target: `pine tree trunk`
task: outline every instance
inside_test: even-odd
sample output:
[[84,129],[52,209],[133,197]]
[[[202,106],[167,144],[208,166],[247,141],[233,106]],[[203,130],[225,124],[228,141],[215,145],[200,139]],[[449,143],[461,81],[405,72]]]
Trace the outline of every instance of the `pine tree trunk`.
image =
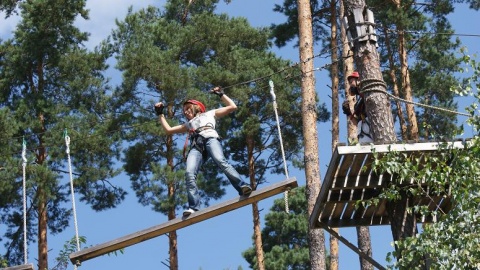
[[[369,42],[364,44],[360,44],[359,48],[355,53],[355,60],[358,72],[359,71],[362,84],[361,87],[361,91],[364,95],[365,101],[366,113],[370,123],[370,129],[375,143],[391,143],[396,142],[396,136],[394,130],[394,126],[392,113],[389,99],[385,93],[386,89],[380,68],[380,64],[379,55],[375,45]],[[380,82],[380,84],[376,85],[376,91],[364,88],[365,84],[372,82]]]
[[[379,55],[374,41],[370,40],[361,41],[357,38],[354,43],[355,51],[355,62],[359,71],[361,80],[361,91],[364,95],[367,116],[370,121],[370,128],[375,144],[385,144],[397,142],[394,130],[393,119],[389,101],[386,92],[386,86],[383,80],[380,65]],[[395,241],[403,239],[408,236],[413,236],[415,232],[415,220],[414,216],[406,211],[408,206],[409,200],[406,194],[404,193],[399,201],[387,201],[387,209],[391,225],[392,234]],[[353,10],[357,9],[365,11],[365,4],[364,0],[350,0],[346,2],[347,4],[349,25],[351,29],[355,29],[358,22],[354,19]],[[366,16],[362,20],[367,21]]]
[[[176,231],[173,231],[168,234],[169,244],[169,260],[170,270],[177,270],[179,269],[178,260],[178,244],[177,235]],[[176,218],[176,213],[174,208],[173,208],[169,210],[168,215],[168,220],[172,220]],[[171,198],[174,196],[174,186],[173,184],[169,184],[168,189],[168,197]]]
[[264,255],[262,238],[261,234],[260,217],[258,207],[258,203],[256,202],[252,204],[252,211],[254,227],[254,236],[255,246],[257,261],[258,270],[265,270],[264,261]]
[[39,194],[38,201],[39,199],[38,206],[39,215],[38,232],[38,269],[48,269],[48,245],[47,238],[48,230],[47,225],[48,221],[48,217],[45,190],[39,184],[38,193]]
[[[401,25],[397,25],[399,31],[398,33],[399,51],[401,64],[402,87],[405,94],[405,100],[412,102],[411,101],[413,100],[412,96],[412,92],[409,74],[408,68],[408,64],[405,37],[402,26]],[[409,139],[418,142],[419,138],[418,133],[418,129],[416,116],[413,104],[407,103],[406,105],[406,109],[409,125],[408,133]],[[399,5],[397,9],[400,9]]]
[[[178,240],[176,231],[173,231],[168,234],[169,246],[169,262],[170,270],[179,270],[178,255]],[[174,147],[173,135],[168,135],[166,140],[167,162],[169,168],[173,171],[175,166],[174,161],[173,154],[175,150]],[[168,198],[173,200],[175,193],[175,188],[173,184],[168,184]],[[169,210],[168,215],[168,219],[172,220],[176,218],[175,206]],[[173,110],[171,106],[169,106],[168,110],[169,117],[173,117]]]
[[[354,71],[353,60],[353,53],[348,45],[348,41],[346,32],[344,27],[341,27],[341,44],[345,44],[342,47],[343,63],[344,73],[344,77],[345,99],[347,99],[349,103],[350,108],[353,108],[356,101],[354,96],[349,96],[349,84],[347,79],[346,81],[346,77]],[[347,122],[347,126],[348,142],[352,142],[357,140],[357,125],[351,117],[346,116]],[[344,1],[340,1],[340,19],[344,18],[345,14],[345,10]]]
[[[331,67],[332,99],[332,152],[336,147],[339,141],[339,90],[338,92],[339,84],[338,59],[337,36],[337,10],[335,1],[330,1],[330,12],[331,16],[330,20],[331,28],[331,39],[330,45],[332,54],[331,59],[332,64]],[[339,250],[338,239],[330,234],[330,270],[338,270],[339,264]],[[338,232],[338,228],[333,229]]]
[[[38,269],[48,269],[48,206],[47,201],[48,201],[46,188],[44,186],[45,181],[39,179],[38,184],[38,192],[37,190],[38,198],[38,261]],[[43,139],[44,138],[40,137],[40,142],[38,147],[38,151],[36,157],[38,164],[43,164],[46,162],[47,154],[46,149],[43,143]],[[40,113],[39,117],[41,128],[42,133],[46,131],[44,124],[44,115]],[[40,93],[43,88],[41,84],[42,80],[39,80],[39,84],[38,88]],[[39,71],[43,71],[40,67]]]
[[[399,89],[397,81],[396,72],[397,71],[395,63],[389,35],[387,34],[385,37],[385,44],[387,51],[390,70],[389,71],[389,75],[392,82],[393,88],[393,94],[398,97],[400,96]],[[403,112],[403,108],[401,103],[399,100],[395,100],[396,105],[397,109],[397,114],[399,121],[401,135],[403,142],[408,140],[407,128],[405,118]],[[387,33],[386,28],[384,26],[384,32]]]
[[[299,43],[301,70],[303,75],[301,84],[302,90],[302,114],[304,145],[304,156],[306,183],[306,192],[309,217],[312,213],[320,188],[320,178],[318,148],[318,139],[316,107],[315,80],[313,70],[313,45],[312,22],[310,1],[306,0],[297,0],[299,31]],[[310,261],[312,270],[325,270],[325,242],[323,229],[309,228],[308,232]]]
[[[264,261],[264,255],[262,237],[261,233],[260,218],[258,207],[258,203],[254,202],[252,205],[253,227],[254,229],[254,238],[255,248],[257,260],[257,270],[265,270]],[[254,138],[250,136],[247,136],[247,151],[249,167],[249,173],[250,183],[251,187],[256,187],[257,183],[256,184],[255,171],[255,162],[253,152],[254,154]]]
[[[370,257],[372,257],[372,251],[370,234],[369,227],[365,226],[358,226],[357,228],[356,226],[357,235],[358,247],[362,252],[366,254]],[[360,262],[361,270],[373,270],[373,265],[364,259],[360,257],[359,258]]]
[[[358,246],[365,254],[372,255],[372,251],[370,234],[369,227],[365,226],[356,227],[357,233],[357,240]],[[345,30],[342,26],[341,36],[342,44],[345,44],[342,49],[343,50],[344,64],[344,73],[345,77],[352,73],[354,71],[353,64],[353,60],[351,56],[351,52],[348,45],[348,41]],[[349,142],[353,141],[352,139],[356,140],[357,134],[357,126],[350,117],[347,117],[348,134]],[[373,266],[367,261],[359,257],[361,269],[364,270],[368,270],[373,269]],[[344,18],[345,10],[343,1],[340,1],[340,18]],[[355,102],[346,91],[346,98],[348,96],[350,105],[352,108]],[[347,80],[345,80],[345,89],[348,90],[349,84]]]

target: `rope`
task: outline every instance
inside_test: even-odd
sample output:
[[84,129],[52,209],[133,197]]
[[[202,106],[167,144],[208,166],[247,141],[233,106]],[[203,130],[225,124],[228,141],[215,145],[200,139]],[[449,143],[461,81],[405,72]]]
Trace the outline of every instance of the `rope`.
[[24,261],[26,265],[28,262],[27,238],[27,226],[26,205],[26,167],[27,163],[26,152],[26,142],[23,138],[22,157],[23,161],[22,165],[23,171],[23,219],[23,225],[24,255]]
[[[274,92],[274,84],[272,80],[269,81],[270,89],[270,93],[272,97],[273,101],[273,106],[276,118],[278,132],[279,134],[279,138],[281,150],[284,166],[285,174],[288,179],[289,177],[288,170],[286,160],[283,144],[282,136],[281,131],[278,114],[277,109],[276,96]],[[284,190],[284,197],[285,209],[286,213],[289,213],[288,192],[288,190],[287,189],[285,192]]]
[[[74,192],[73,179],[71,162],[70,151],[69,144],[70,146],[70,138],[67,133],[67,132],[66,128],[64,134],[65,135],[66,149],[66,151],[68,159],[69,175],[70,179],[70,185],[72,201],[73,214],[74,218],[75,235],[77,247],[77,251],[80,251],[80,243],[78,229],[77,217],[76,212],[75,199]],[[74,269],[77,269],[77,264],[75,264]]]
[[449,113],[454,114],[470,117],[472,117],[472,115],[465,113],[455,111],[444,108],[434,106],[406,100],[396,96],[386,91],[386,84],[382,80],[374,79],[367,79],[361,81],[361,93],[372,92],[381,92],[394,99],[402,102],[430,109],[437,110]]

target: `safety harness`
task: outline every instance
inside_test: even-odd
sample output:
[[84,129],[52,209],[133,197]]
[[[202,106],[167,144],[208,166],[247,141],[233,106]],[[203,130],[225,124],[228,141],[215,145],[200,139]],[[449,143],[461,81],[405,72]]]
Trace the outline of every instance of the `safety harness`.
[[186,140],[184,145],[183,154],[184,159],[186,159],[186,156],[188,143],[190,140],[190,149],[195,148],[202,153],[202,155],[204,159],[207,157],[207,153],[205,145],[209,138],[205,138],[199,134],[204,130],[213,129],[213,127],[211,126],[204,126],[196,129],[192,129],[188,132]]

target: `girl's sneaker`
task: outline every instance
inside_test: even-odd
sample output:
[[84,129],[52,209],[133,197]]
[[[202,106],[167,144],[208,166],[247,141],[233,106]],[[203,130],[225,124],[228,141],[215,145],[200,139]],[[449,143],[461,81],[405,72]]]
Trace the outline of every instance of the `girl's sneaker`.
[[242,195],[243,196],[247,196],[251,194],[252,190],[252,188],[248,185],[243,185],[242,187],[241,185]]
[[189,209],[184,210],[183,215],[184,217],[189,216],[189,215],[194,213],[195,211],[195,210],[191,208],[187,208]]

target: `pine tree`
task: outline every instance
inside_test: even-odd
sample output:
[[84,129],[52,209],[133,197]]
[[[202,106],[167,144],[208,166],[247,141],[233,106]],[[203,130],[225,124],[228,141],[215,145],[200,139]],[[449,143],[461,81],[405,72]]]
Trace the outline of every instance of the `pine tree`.
[[[132,185],[141,203],[153,206],[154,210],[168,215],[169,219],[175,218],[177,210],[185,204],[183,149],[186,135],[167,136],[159,124],[155,123],[156,117],[152,109],[153,103],[161,101],[167,104],[166,118],[173,125],[186,122],[181,109],[184,101],[193,98],[204,102],[210,108],[218,106],[219,102],[217,97],[206,92],[214,86],[223,86],[226,94],[236,101],[238,108],[235,113],[219,120],[217,129],[223,139],[225,154],[232,159],[237,170],[255,187],[263,183],[268,172],[276,174],[284,173],[282,156],[279,147],[278,133],[268,85],[270,79],[274,81],[281,127],[284,138],[286,158],[296,164],[301,152],[301,127],[297,124],[300,117],[300,91],[296,72],[289,61],[280,59],[268,51],[270,47],[268,40],[270,33],[266,28],[252,28],[244,18],[230,18],[223,14],[215,15],[213,3],[194,3],[188,6],[182,1],[169,1],[163,11],[153,7],[129,14],[113,33],[113,48],[117,54],[118,68],[123,71],[124,81],[117,94],[130,102],[123,109],[129,114],[128,123],[135,127],[127,132],[126,136],[131,139],[131,145],[126,152],[125,169],[132,181]],[[225,193],[226,180],[217,171],[212,163],[207,162],[204,166],[198,180],[203,202],[208,205],[212,199],[220,199]],[[172,231],[169,235],[170,247],[170,269],[178,269],[176,233]],[[260,235],[259,211],[253,203],[253,214],[254,226]],[[318,107],[319,118],[324,119],[329,117],[324,105]],[[294,80],[284,78],[293,74]]]
[[[5,168],[2,172],[1,190],[11,190],[12,196],[3,210],[2,220],[8,227],[5,237],[6,244],[5,257],[11,265],[20,264],[22,256],[20,238],[22,234],[21,217],[21,180],[20,168],[22,138],[26,141],[28,166],[27,172],[28,230],[29,242],[38,242],[38,269],[48,269],[48,246],[47,231],[53,235],[67,229],[71,216],[69,185],[65,181],[67,174],[65,147],[65,130],[72,140],[70,145],[75,181],[75,192],[80,193],[79,200],[91,205],[94,210],[101,210],[114,207],[123,200],[126,193],[110,180],[119,173],[113,166],[121,151],[120,138],[111,105],[116,102],[108,95],[109,89],[101,73],[107,68],[105,62],[109,55],[100,49],[90,52],[84,49],[83,42],[87,41],[87,34],[74,27],[74,20],[79,16],[88,20],[88,12],[84,9],[86,1],[49,1],[26,1],[20,3],[21,20],[16,29],[13,38],[0,43],[1,60],[0,77],[0,103],[3,108],[2,114],[8,115],[11,123],[8,130],[3,132],[2,143],[6,140],[13,146],[1,149],[0,166]],[[33,227],[38,223],[38,231]]]

